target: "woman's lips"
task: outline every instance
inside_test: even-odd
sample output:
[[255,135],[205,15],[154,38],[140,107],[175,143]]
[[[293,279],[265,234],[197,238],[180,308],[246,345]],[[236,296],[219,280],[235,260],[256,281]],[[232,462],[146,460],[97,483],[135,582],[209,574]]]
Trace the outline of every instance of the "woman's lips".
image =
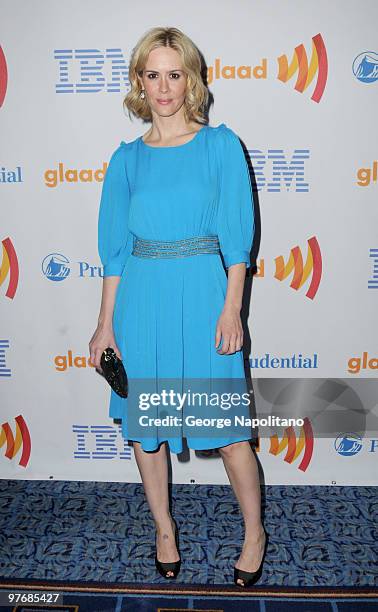
[[170,103],[172,101],[170,100],[163,100],[157,99],[157,102],[160,104],[165,105]]

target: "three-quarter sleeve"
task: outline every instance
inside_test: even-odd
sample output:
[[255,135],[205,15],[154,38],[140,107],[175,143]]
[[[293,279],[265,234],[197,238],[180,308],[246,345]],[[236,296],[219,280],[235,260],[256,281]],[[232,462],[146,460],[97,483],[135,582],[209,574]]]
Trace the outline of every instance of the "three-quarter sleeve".
[[132,236],[128,230],[130,192],[126,169],[126,157],[124,148],[121,144],[114,152],[109,161],[103,184],[98,217],[98,251],[103,267],[103,276],[121,276],[128,257],[132,249]]
[[217,221],[217,232],[221,250],[227,270],[231,265],[244,262],[249,269],[250,265],[250,253],[254,236],[255,228],[254,202],[253,193],[248,165],[240,142],[234,131],[222,123],[218,128],[217,154],[218,158],[218,177],[219,191]]

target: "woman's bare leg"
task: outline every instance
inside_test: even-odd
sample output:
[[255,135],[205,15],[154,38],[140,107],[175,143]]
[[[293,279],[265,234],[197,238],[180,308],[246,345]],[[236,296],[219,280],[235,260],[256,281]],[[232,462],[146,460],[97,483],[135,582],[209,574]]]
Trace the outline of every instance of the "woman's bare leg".
[[[169,509],[168,484],[168,466],[165,442],[161,444],[159,450],[154,452],[148,452],[143,450],[139,442],[133,441],[134,453],[138,468],[140,473],[148,503],[155,522],[157,536],[156,543],[158,560],[162,562],[174,562],[179,560],[179,556],[175,542],[173,521]],[[168,572],[167,575],[173,575],[173,572]]]
[[[238,500],[243,515],[245,530],[245,538],[241,554],[235,565],[238,569],[242,569],[249,572],[257,571],[262,559],[265,542],[265,533],[261,521],[261,495],[257,461],[248,441],[240,441],[218,449],[220,453],[231,485]],[[243,586],[243,580],[237,581]]]

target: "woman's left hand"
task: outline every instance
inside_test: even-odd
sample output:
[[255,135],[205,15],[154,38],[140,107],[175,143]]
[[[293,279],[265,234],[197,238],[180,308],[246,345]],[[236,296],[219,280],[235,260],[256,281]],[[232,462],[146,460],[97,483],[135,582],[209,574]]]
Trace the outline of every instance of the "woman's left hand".
[[222,340],[222,347],[217,350],[218,354],[231,354],[241,349],[243,344],[243,330],[240,317],[240,311],[236,308],[229,307],[224,308],[217,322],[215,341],[215,347],[218,348],[221,338]]

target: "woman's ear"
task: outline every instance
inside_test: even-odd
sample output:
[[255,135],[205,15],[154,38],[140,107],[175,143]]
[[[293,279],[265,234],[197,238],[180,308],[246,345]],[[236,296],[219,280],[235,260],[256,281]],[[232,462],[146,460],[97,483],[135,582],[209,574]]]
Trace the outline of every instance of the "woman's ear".
[[140,86],[142,90],[143,88],[144,90],[143,81],[140,75],[138,74],[137,73],[137,78]]

